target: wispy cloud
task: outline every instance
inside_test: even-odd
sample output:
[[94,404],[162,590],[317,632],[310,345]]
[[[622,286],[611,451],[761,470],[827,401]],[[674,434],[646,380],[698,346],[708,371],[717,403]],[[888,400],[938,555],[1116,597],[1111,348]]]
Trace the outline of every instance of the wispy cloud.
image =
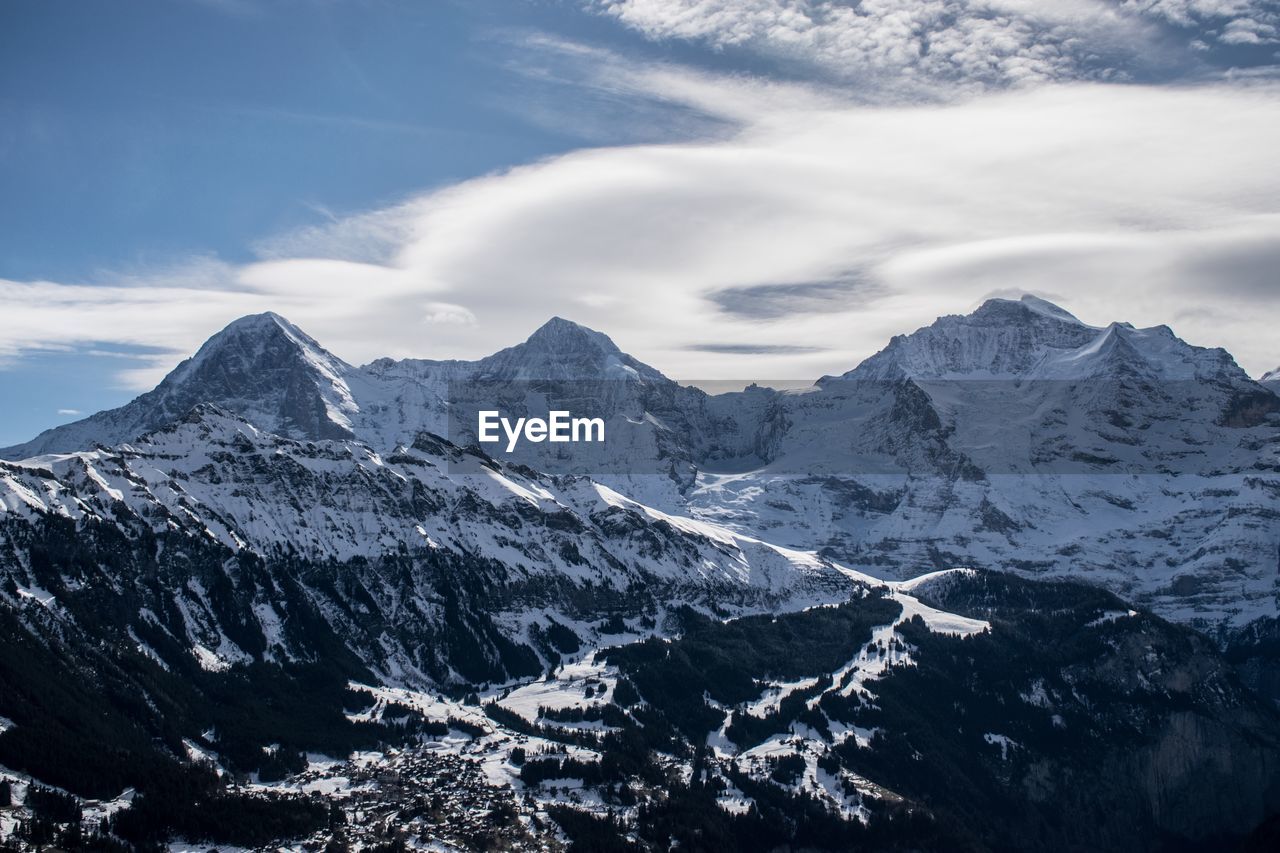
[[697,352],[702,352],[735,355],[788,355],[820,352],[825,351],[825,347],[802,345],[773,344],[731,343],[697,343],[688,345],[686,349]]
[[706,297],[727,315],[738,318],[768,320],[834,310],[846,311],[860,304],[865,304],[886,293],[885,288],[865,275],[852,274],[828,281],[759,284],[725,288],[708,293]]
[[83,414],[80,410],[72,408],[61,408],[57,410],[57,415],[66,417],[77,416]]

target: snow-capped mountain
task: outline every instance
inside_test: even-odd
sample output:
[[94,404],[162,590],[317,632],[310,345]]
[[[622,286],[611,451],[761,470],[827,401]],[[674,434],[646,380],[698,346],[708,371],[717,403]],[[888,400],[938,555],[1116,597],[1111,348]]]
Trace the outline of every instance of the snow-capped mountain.
[[[1280,486],[1280,402],[1241,371],[1225,351],[1190,347],[1165,327],[1139,329],[1124,323],[1094,328],[1040,299],[990,300],[968,317],[943,317],[928,328],[894,339],[886,348],[841,377],[823,379],[814,390],[772,395],[758,464],[727,467],[708,460],[687,500],[693,514],[785,544],[802,542],[863,571],[905,578],[928,566],[977,565],[1090,580],[1176,619],[1216,628],[1276,614],[1275,576],[1280,532],[1273,523]],[[743,409],[766,410],[743,394]]]
[[252,420],[262,429],[288,436],[317,439],[351,437],[351,419],[358,411],[349,382],[355,371],[285,319],[271,312],[239,318],[206,342],[194,356],[178,365],[155,389],[122,406],[43,432],[30,442],[4,450],[2,458],[15,459],[47,453],[68,452],[118,444],[182,418],[196,405],[212,402]]
[[1033,375],[1049,364],[1072,361],[1070,356],[1097,339],[1099,330],[1085,325],[1068,312],[1037,297],[1025,296],[1021,300],[990,299],[970,315],[942,317],[932,325],[908,335],[896,335],[883,350],[867,359],[844,377],[866,380],[973,378],[1013,378]]
[[621,352],[606,335],[554,317],[522,343],[477,361],[377,360],[362,368],[346,364],[282,317],[269,313],[240,318],[206,342],[195,356],[176,367],[156,389],[119,408],[46,431],[28,443],[0,450],[0,458],[15,460],[47,453],[64,453],[100,446],[110,447],[172,422],[200,403],[210,403],[245,418],[263,430],[294,439],[356,438],[384,454],[411,443],[424,431],[446,436],[462,446],[476,441],[475,411],[498,406],[514,417],[570,406],[577,415],[605,418],[609,448],[577,448],[571,459],[561,447],[526,445],[516,459],[554,473],[613,473],[620,483],[633,484],[630,475],[643,474],[652,481],[692,483],[693,473],[684,438],[713,433],[700,408],[706,395],[666,379],[658,371]]
[[1028,295],[1016,300],[996,298],[988,300],[970,315],[944,317],[912,334],[893,337],[888,346],[843,376],[847,379],[884,381],[900,378],[927,380],[956,379],[1078,380],[1112,376],[1132,369],[1150,378],[1166,380],[1249,381],[1225,350],[1194,347],[1180,341],[1166,325],[1142,330],[1121,321],[1102,327],[1087,326],[1067,311],[1040,298]]
[[666,381],[664,377],[655,369],[622,352],[606,335],[555,316],[533,333],[524,343],[502,350],[475,363],[471,376],[476,380],[518,381],[522,380],[595,381],[614,379],[633,380],[652,383]]
[[[937,573],[903,584],[851,583],[838,605],[722,620],[690,608],[668,610],[669,622],[648,638],[620,616],[594,636],[539,610],[521,646],[487,616],[508,602],[498,569],[453,553],[438,561],[425,554],[329,566],[286,555],[264,560],[196,533],[92,521],[73,536],[70,520],[54,516],[24,534],[25,574],[45,586],[0,585],[0,714],[0,783],[18,796],[6,815],[86,836],[145,845],[159,839],[259,848],[292,841],[377,844],[390,833],[456,849],[484,849],[499,835],[509,850],[546,850],[561,836],[589,850],[638,836],[650,850],[690,847],[703,837],[731,849],[895,849],[1155,850],[1243,835],[1280,807],[1273,776],[1280,761],[1280,713],[1244,687],[1209,639],[1134,609],[1102,590],[965,570]],[[448,662],[466,687],[453,693],[407,687],[417,674],[369,664],[397,653]],[[42,838],[18,825],[24,852]],[[564,664],[539,674],[540,664],[564,653]],[[1125,821],[1087,820],[1119,808]]]
[[[545,415],[552,409],[571,411],[575,416],[603,419],[608,442],[572,446],[524,443],[514,454],[492,445],[486,449],[545,472],[590,475],[646,502],[678,510],[680,489],[691,486],[695,472],[690,436],[733,436],[736,424],[726,418],[714,423],[706,408],[707,395],[671,381],[655,369],[620,351],[607,336],[558,317],[551,319],[520,344],[474,362],[402,361],[378,360],[365,371],[383,386],[379,399],[411,397],[434,396],[431,419],[424,420],[421,413],[394,402],[390,420],[378,414],[358,419],[357,436],[383,447],[408,440],[419,430],[430,429],[464,446],[477,441],[477,412],[497,409],[510,418]],[[362,406],[369,411],[388,409],[385,402]],[[385,389],[398,383],[394,393]]]
[[780,392],[760,387],[714,397],[678,384],[621,351],[604,335],[556,317],[523,343],[479,361],[378,360],[361,369],[347,365],[275,314],[244,318],[217,335],[152,391],[123,407],[44,434],[3,454],[10,459],[119,443],[173,420],[184,407],[203,401],[240,415],[263,431],[301,440],[347,436],[387,459],[426,431],[471,445],[476,408],[496,407],[514,416],[545,411],[551,403],[606,420],[607,441],[597,445],[526,444],[509,457],[498,445],[485,446],[493,456],[546,472],[583,474],[659,512],[689,516],[792,549],[813,550],[872,575],[904,578],[929,569],[973,565],[1088,579],[1169,616],[1215,630],[1277,614],[1274,578],[1280,535],[1274,524],[1280,454],[1276,416],[1280,400],[1246,375],[1224,350],[1189,346],[1166,327],[1090,326],[1041,298],[991,299],[970,315],[944,317],[917,332],[899,337],[845,375],[821,379],[811,390]]
[[1265,373],[1259,380],[1260,384],[1265,386],[1280,394],[1280,368]]

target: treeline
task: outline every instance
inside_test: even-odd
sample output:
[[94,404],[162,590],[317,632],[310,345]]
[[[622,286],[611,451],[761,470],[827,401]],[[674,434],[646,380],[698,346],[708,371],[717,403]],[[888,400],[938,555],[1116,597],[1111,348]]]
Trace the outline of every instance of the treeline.
[[625,725],[628,719],[625,714],[617,705],[609,703],[593,703],[585,706],[578,705],[561,708],[539,707],[539,716],[544,719],[566,723],[600,722],[607,726],[618,727]]
[[[699,742],[723,720],[724,713],[706,704],[704,695],[724,705],[736,705],[757,698],[765,687],[761,680],[788,681],[830,673],[853,658],[871,637],[872,628],[891,622],[902,610],[898,603],[873,592],[866,597],[837,606],[775,616],[752,616],[725,622],[713,621],[687,608],[681,615],[687,627],[684,635],[674,642],[653,639],[607,651],[606,661],[620,667],[628,683],[618,687],[626,693],[632,690],[663,715],[685,738]],[[615,702],[622,703],[629,695],[619,698],[615,689]]]
[[576,730],[530,722],[519,714],[495,702],[490,702],[483,705],[483,709],[486,715],[495,722],[512,731],[561,743],[598,749],[601,743],[601,736],[594,732],[585,730]]
[[333,819],[331,805],[322,798],[272,794],[249,794],[227,790],[211,769],[187,768],[169,778],[164,786],[151,786],[136,796],[130,808],[121,810],[109,821],[108,828],[111,833],[142,848],[153,848],[174,837],[247,847],[264,845],[277,840],[303,837],[329,825]]
[[821,734],[829,735],[830,727],[827,717],[820,707],[809,707],[809,702],[831,688],[833,684],[831,673],[826,673],[818,678],[814,686],[794,691],[781,699],[778,708],[759,717],[740,710],[734,711],[725,735],[734,743],[744,750],[763,742],[772,736],[786,733],[794,723],[803,723]]
[[672,783],[666,796],[641,804],[634,821],[623,820],[618,814],[592,815],[563,805],[548,810],[570,840],[572,853],[618,853],[658,849],[713,853],[730,850],[745,853],[772,853],[779,850],[843,851],[870,850],[892,853],[926,850],[946,850],[961,853],[983,849],[972,838],[939,825],[925,810],[901,806],[871,804],[871,823],[842,819],[811,795],[788,791],[774,784],[734,778],[753,801],[745,813],[733,813],[718,807],[719,785]]
[[69,850],[100,851],[104,853],[131,853],[160,850],[168,839],[177,836],[196,841],[243,846],[263,845],[275,840],[303,837],[332,824],[335,818],[330,806],[323,799],[284,795],[251,795],[227,790],[209,768],[180,768],[135,797],[131,804],[100,825],[86,825],[79,799],[60,791],[36,784],[28,786],[24,804],[32,814],[17,826],[17,838],[36,848],[53,845]]

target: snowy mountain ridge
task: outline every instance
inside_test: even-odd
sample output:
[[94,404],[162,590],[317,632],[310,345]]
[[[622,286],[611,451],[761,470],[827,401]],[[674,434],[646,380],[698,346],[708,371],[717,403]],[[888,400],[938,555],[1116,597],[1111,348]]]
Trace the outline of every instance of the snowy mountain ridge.
[[[0,544],[5,574],[20,589],[42,589],[43,600],[55,608],[59,595],[32,571],[24,546],[29,528],[62,518],[80,530],[117,528],[133,539],[141,535],[170,537],[276,563],[353,566],[349,571],[366,574],[368,591],[386,611],[403,610],[405,597],[427,600],[419,579],[405,581],[378,566],[412,560],[485,564],[500,587],[544,591],[514,594],[496,617],[515,642],[525,642],[530,621],[548,607],[562,623],[577,624],[587,638],[595,605],[572,603],[585,590],[600,590],[609,612],[627,612],[621,601],[649,602],[662,590],[666,606],[707,601],[734,612],[769,612],[843,600],[855,588],[877,582],[809,553],[778,547],[703,522],[672,516],[643,506],[599,484],[578,478],[549,478],[527,469],[513,469],[428,435],[384,458],[358,442],[329,440],[301,442],[261,431],[244,419],[202,404],[180,421],[114,449],[49,455],[17,463],[0,463]],[[208,665],[219,666],[249,659],[218,618],[185,622],[189,647],[205,649]],[[386,660],[353,642],[353,650],[391,680],[423,687],[431,677],[412,649],[391,647]],[[201,591],[179,582],[171,592],[186,613],[215,613]],[[261,601],[251,617],[270,645],[282,614],[273,614],[271,601]],[[338,619],[334,628],[341,637],[359,633]],[[300,651],[282,640],[276,653],[295,657]],[[439,620],[422,612],[417,618],[428,628]]]
[[[731,420],[737,413],[719,407],[700,391],[675,384],[653,368],[621,352],[607,336],[556,316],[520,344],[474,362],[379,359],[361,368],[347,364],[279,315],[270,312],[238,319],[209,340],[151,391],[127,404],[45,432],[29,442],[0,450],[0,458],[15,459],[117,444],[176,419],[199,402],[211,402],[243,416],[268,431],[295,438],[358,438],[383,451],[410,442],[420,430],[447,434],[450,397],[468,384],[543,382],[619,382],[665,398],[684,415],[696,417],[709,406]],[[1018,300],[990,299],[969,316],[950,315],[910,335],[898,335],[883,349],[838,379],[847,381],[952,380],[1085,381],[1137,373],[1154,382],[1205,381],[1257,387],[1224,350],[1188,346],[1165,325],[1142,330],[1121,322],[1100,328],[1085,325],[1065,310],[1031,295]],[[1274,372],[1259,381],[1274,382]]]
[[[203,403],[179,421],[115,449],[48,455],[4,465],[0,511],[29,518],[36,513],[50,513],[81,523],[92,517],[103,522],[122,507],[160,527],[191,527],[232,550],[247,548],[265,555],[296,553],[309,559],[375,558],[403,546],[498,555],[521,571],[578,577],[597,571],[635,572],[676,580],[692,575],[780,593],[806,572],[832,579],[851,575],[827,561],[754,540],[713,525],[673,516],[642,505],[598,483],[575,477],[550,478],[526,468],[504,466],[473,450],[464,450],[429,434],[385,457],[354,441],[298,441],[261,430],[243,418]],[[619,528],[656,526],[681,547],[668,554],[651,539],[649,548],[614,552],[602,543],[614,531],[591,528],[622,517],[631,519]],[[514,517],[564,517],[544,527],[551,544],[526,541],[495,547],[510,530]],[[579,555],[566,559],[560,540],[577,542]],[[420,514],[403,510],[414,501],[431,511]]]
[[1138,368],[1154,380],[1250,380],[1224,349],[1207,349],[1185,345],[1167,325],[1143,329],[1121,321],[1098,328],[1084,324],[1068,312],[1040,298],[1028,295],[1016,300],[992,298],[971,314],[947,316],[909,335],[895,336],[888,346],[842,376],[846,379],[879,381],[901,378],[942,380],[947,379],[998,379],[1074,381],[1106,377],[1126,368]]
[[804,542],[839,561],[877,575],[906,578],[929,566],[974,565],[1089,580],[1167,616],[1215,631],[1277,616],[1275,577],[1280,534],[1272,522],[1280,506],[1280,401],[1248,377],[1224,350],[1190,347],[1165,326],[1142,330],[1121,322],[1095,328],[1036,298],[989,300],[971,315],[946,317],[891,344],[842,377],[823,379],[817,392],[778,394],[763,457],[746,471],[704,466],[687,499],[693,514],[785,544]]
[[96,446],[113,446],[171,422],[202,402],[211,402],[244,417],[266,431],[297,439],[358,438],[383,452],[411,442],[420,431],[448,434],[450,397],[469,384],[501,383],[515,385],[532,380],[673,384],[654,369],[619,351],[607,336],[558,317],[548,321],[523,343],[474,362],[379,359],[361,368],[347,364],[279,315],[270,312],[238,319],[208,340],[193,357],[180,364],[153,390],[124,405],[42,433],[30,442],[0,450],[0,457],[14,460],[47,453],[69,452]]
[[[568,401],[577,414],[605,418],[609,440],[600,446],[527,445],[506,460],[554,475],[582,475],[659,513],[699,520],[741,536],[823,556],[877,577],[904,578],[949,566],[972,565],[1089,579],[1168,616],[1217,631],[1277,615],[1274,572],[1280,534],[1268,520],[1276,510],[1280,464],[1280,399],[1247,376],[1224,350],[1189,346],[1166,327],[1090,326],[1044,299],[990,299],[968,316],[948,316],[892,342],[852,370],[799,393],[761,388],[714,396],[678,384],[621,351],[603,334],[555,317],[523,343],[475,362],[382,359],[357,369],[275,314],[243,318],[216,335],[156,388],[123,407],[45,433],[0,455],[15,458],[121,444],[170,423],[205,401],[242,417],[262,431],[298,441],[355,440],[373,457],[390,459],[425,433],[449,436],[459,447],[471,443],[469,411],[496,405],[518,417],[553,399]],[[411,525],[377,530],[378,542],[417,542]],[[348,535],[334,553],[355,553]],[[300,545],[320,535],[300,528]],[[328,522],[341,530],[349,521],[337,516]]]

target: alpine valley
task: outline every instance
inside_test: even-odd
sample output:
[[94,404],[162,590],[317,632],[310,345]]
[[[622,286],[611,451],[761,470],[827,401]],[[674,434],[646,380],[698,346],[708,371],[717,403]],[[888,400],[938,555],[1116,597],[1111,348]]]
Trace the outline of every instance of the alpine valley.
[[[475,362],[384,359],[356,368],[275,313],[238,319],[140,398],[0,451],[0,775],[0,849],[613,850],[1273,850],[1280,836],[1280,392],[1274,372],[1254,382],[1224,350],[1189,346],[1166,327],[1088,326],[1058,306],[1030,297],[997,300],[893,340],[853,370],[793,391],[756,386],[717,396],[674,381],[621,351],[603,334],[556,317],[522,343]],[[512,454],[475,440],[477,408],[519,418],[561,408],[606,422],[603,443],[522,443]]]

